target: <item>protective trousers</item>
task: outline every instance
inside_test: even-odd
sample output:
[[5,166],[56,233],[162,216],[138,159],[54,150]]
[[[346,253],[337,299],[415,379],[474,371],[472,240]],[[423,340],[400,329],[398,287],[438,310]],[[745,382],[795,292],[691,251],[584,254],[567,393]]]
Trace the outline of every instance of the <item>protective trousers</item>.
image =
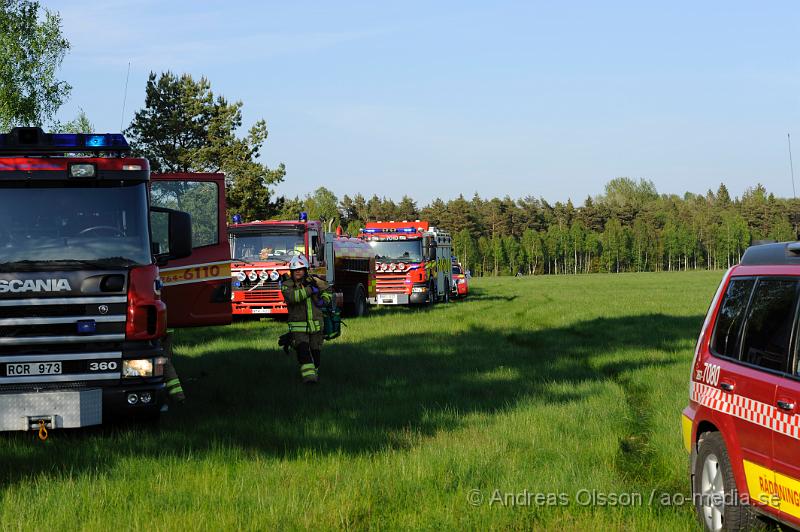
[[169,331],[162,343],[167,361],[164,367],[164,375],[167,392],[170,399],[179,402],[183,402],[185,398],[181,383],[172,361],[173,359],[172,335]]
[[301,376],[304,382],[317,382],[319,375],[318,373],[321,361],[321,348],[323,341],[323,336],[322,332],[317,332],[313,333],[293,333],[294,337],[294,342],[298,363],[300,366]]

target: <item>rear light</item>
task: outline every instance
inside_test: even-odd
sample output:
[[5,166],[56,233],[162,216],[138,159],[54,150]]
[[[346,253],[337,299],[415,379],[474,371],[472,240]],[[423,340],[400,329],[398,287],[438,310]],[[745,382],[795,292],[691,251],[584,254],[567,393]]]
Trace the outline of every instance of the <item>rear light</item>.
[[154,265],[132,268],[129,273],[128,306],[126,328],[126,340],[148,340],[160,338],[166,333],[166,306],[162,300],[156,288],[159,277],[158,268]]
[[128,164],[122,166],[122,170],[125,171],[140,171],[142,170],[142,166],[137,164]]

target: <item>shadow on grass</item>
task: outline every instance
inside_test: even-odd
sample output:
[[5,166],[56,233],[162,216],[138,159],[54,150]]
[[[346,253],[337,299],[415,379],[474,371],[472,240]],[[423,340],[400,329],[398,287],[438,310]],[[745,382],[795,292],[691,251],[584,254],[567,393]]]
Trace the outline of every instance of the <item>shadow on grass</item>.
[[[165,417],[157,430],[132,429],[54,433],[55,442],[37,443],[30,434],[7,434],[0,437],[0,485],[44,473],[56,477],[111,468],[118,459],[135,457],[200,456],[204,452],[227,447],[270,456],[289,456],[303,452],[360,454],[388,448],[412,447],[424,436],[459,427],[464,414],[501,412],[518,401],[539,398],[549,402],[569,402],[585,399],[577,394],[551,392],[560,384],[615,380],[627,372],[686,363],[686,340],[697,335],[703,316],[680,317],[652,314],[589,320],[561,328],[504,334],[478,327],[459,333],[445,332],[415,336],[386,334],[378,338],[350,344],[332,342],[324,347],[321,384],[311,387],[300,385],[296,362],[275,347],[274,330],[257,327],[235,330],[236,345],[256,344],[263,339],[264,350],[243,348],[229,353],[218,340],[231,332],[226,328],[212,328],[180,332],[175,342],[179,353],[181,346],[193,346],[201,355],[175,359],[190,401]],[[607,360],[609,352],[626,349],[663,351],[653,358],[644,354],[631,361]]]

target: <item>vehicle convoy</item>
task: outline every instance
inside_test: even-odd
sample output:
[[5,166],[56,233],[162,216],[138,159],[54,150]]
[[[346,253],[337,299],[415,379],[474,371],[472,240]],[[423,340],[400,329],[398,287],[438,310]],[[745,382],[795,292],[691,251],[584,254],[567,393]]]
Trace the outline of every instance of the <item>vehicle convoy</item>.
[[683,410],[682,425],[685,448],[690,454],[690,472],[694,502],[700,522],[709,530],[735,530],[751,528],[756,514],[764,514],[795,527],[800,527],[800,355],[798,351],[798,305],[800,289],[800,242],[765,244],[748,248],[740,263],[726,273],[713,299],[698,341],[691,371],[689,405]]
[[369,247],[361,240],[337,233],[325,232],[321,221],[310,221],[303,212],[298,221],[257,221],[233,224],[229,228],[230,249],[233,260],[231,272],[233,279],[232,306],[234,315],[244,316],[257,315],[287,315],[287,306],[281,293],[279,284],[281,277],[289,272],[289,265],[293,257],[303,254],[310,259],[310,273],[324,277],[329,285],[333,286],[338,300],[343,303],[345,311],[354,316],[363,316],[368,310],[367,300],[375,294],[375,260],[371,256]]
[[452,278],[451,297],[456,298],[463,298],[467,296],[469,292],[468,278],[463,267],[453,257],[452,268]]
[[[94,426],[108,420],[158,416],[165,405],[163,369],[167,361],[162,343],[168,327],[224,323],[230,321],[229,254],[227,246],[193,242],[193,230],[203,223],[208,233],[225,217],[222,175],[172,174],[151,178],[147,159],[127,157],[129,146],[121,134],[48,134],[37,128],[16,128],[0,137],[0,403],[0,431]],[[193,195],[202,202],[211,220],[174,208]],[[196,265],[197,258],[216,266]]]
[[449,300],[452,283],[451,252],[451,239],[449,234],[430,226],[427,221],[369,222],[360,232],[360,238],[368,243],[377,262],[377,285],[376,296],[370,298],[370,303],[382,305],[431,304],[436,302]]

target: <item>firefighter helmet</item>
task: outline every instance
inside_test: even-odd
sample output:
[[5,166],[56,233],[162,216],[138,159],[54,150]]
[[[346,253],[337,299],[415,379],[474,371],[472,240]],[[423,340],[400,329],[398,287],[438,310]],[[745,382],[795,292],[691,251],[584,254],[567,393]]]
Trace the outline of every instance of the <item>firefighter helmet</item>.
[[289,266],[289,270],[292,271],[302,269],[309,269],[309,264],[308,260],[303,253],[292,258]]

